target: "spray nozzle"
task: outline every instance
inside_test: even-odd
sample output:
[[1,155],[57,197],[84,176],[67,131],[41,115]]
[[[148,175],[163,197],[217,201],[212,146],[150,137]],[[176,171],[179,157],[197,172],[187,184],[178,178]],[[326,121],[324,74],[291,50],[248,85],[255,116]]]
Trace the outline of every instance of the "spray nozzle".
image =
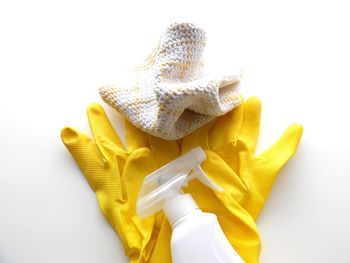
[[162,209],[166,201],[177,195],[179,195],[182,187],[187,185],[190,180],[197,179],[207,186],[213,189],[221,192],[222,188],[217,185],[205,174],[200,165],[206,158],[206,154],[201,147],[196,147],[169,163],[145,177],[143,184],[140,191],[137,203],[137,212],[140,218],[145,218],[153,214]]

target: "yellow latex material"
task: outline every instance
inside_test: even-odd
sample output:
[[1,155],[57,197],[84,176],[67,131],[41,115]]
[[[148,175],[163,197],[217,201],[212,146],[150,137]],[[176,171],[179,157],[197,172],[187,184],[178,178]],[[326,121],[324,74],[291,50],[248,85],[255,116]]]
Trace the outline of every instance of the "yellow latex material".
[[[200,146],[206,151],[207,159],[201,166],[209,177],[225,190],[226,195],[212,191],[198,182],[192,181],[186,191],[191,194],[203,210],[215,213],[218,217],[220,223],[231,243],[245,260],[247,262],[258,262],[260,251],[247,251],[243,248],[253,248],[253,239],[246,238],[245,233],[236,228],[234,232],[228,232],[231,221],[222,216],[228,210],[233,208],[238,203],[233,203],[227,200],[227,196],[239,203],[238,205],[250,213],[252,217],[256,219],[265,202],[273,184],[276,176],[285,163],[293,156],[299,143],[303,129],[300,124],[293,124],[288,127],[278,142],[257,157],[254,155],[259,133],[261,109],[261,102],[257,97],[252,97],[232,111],[201,128],[179,141],[183,153],[196,146]],[[152,255],[152,262],[161,262],[161,259],[167,257],[168,250],[161,250],[162,244],[170,244],[171,229],[167,223],[163,223],[157,242],[155,250]]]
[[[171,232],[170,227],[161,212],[141,222],[136,215],[136,201],[144,176],[179,156],[181,152],[176,142],[163,140],[146,134],[137,129],[129,123],[125,123],[126,129],[127,149],[125,150],[119,138],[110,124],[102,107],[93,103],[88,109],[88,118],[94,141],[81,132],[73,128],[67,127],[62,130],[62,140],[76,161],[92,188],[96,193],[100,209],[121,238],[126,254],[130,256],[130,262],[171,262],[170,247],[170,238]],[[260,241],[254,220],[236,201],[230,193],[216,193],[198,183],[198,187],[193,187],[193,194],[202,210],[217,214],[220,223],[227,237],[238,253],[248,262],[257,262],[260,251]],[[217,173],[216,177],[222,175]]]
[[[182,144],[182,151],[184,152],[193,147],[199,145],[206,150],[207,156],[207,160],[202,166],[207,175],[212,178],[228,192],[256,219],[266,200],[279,171],[294,154],[299,143],[303,130],[301,124],[293,124],[288,127],[278,141],[268,149],[258,156],[253,155],[257,144],[259,133],[261,110],[261,101],[256,97],[251,97],[244,104],[223,116],[217,119],[212,123],[205,126],[184,138]],[[193,191],[190,186],[189,191]]]
[[[88,109],[88,118],[91,130],[94,140],[91,140],[88,136],[73,128],[65,127],[62,131],[61,136],[64,143],[76,161],[85,176],[91,187],[96,193],[99,205],[101,210],[109,222],[118,233],[122,241],[125,252],[130,258],[130,262],[143,262],[147,260],[152,249],[153,244],[149,241],[156,238],[152,237],[157,235],[157,219],[153,216],[143,221],[139,220],[135,210],[138,193],[137,189],[141,187],[144,176],[155,170],[159,166],[155,156],[151,153],[149,148],[144,147],[145,142],[143,137],[134,136],[133,140],[128,143],[128,150],[124,150],[123,144],[115,132],[106,115],[102,107],[97,104],[91,104]],[[133,135],[133,126],[130,126],[129,135]],[[158,225],[163,221],[160,217]]]

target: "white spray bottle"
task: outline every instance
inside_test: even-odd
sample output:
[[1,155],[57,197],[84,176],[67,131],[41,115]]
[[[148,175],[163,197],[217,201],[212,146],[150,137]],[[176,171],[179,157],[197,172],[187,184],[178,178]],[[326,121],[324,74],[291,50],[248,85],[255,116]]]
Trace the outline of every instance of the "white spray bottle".
[[206,154],[200,147],[196,147],[171,162],[145,177],[139,196],[137,203],[137,212],[140,218],[145,218],[155,213],[160,210],[163,210],[172,228],[171,246],[172,262],[175,263],[210,263],[240,263],[244,262],[228,241],[219,224],[216,215],[202,212],[199,208],[190,194],[183,194],[180,187],[187,186],[188,181],[195,178],[207,186],[218,191],[223,190],[208,178],[200,166],[200,165],[206,158]]

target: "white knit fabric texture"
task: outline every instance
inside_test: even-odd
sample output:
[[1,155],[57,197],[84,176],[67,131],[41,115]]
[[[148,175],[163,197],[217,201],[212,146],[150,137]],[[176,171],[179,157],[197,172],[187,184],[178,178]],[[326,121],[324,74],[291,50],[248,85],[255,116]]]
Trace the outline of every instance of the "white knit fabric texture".
[[241,73],[226,75],[212,75],[203,73],[203,52],[206,41],[206,36],[203,30],[190,23],[174,23],[169,26],[162,36],[157,47],[141,66],[137,66],[124,76],[124,80],[120,80],[116,85],[100,87],[99,92],[104,101],[121,113],[132,123],[149,134],[168,140],[175,140],[183,137],[212,120],[217,116],[225,114],[240,104],[242,98],[233,90],[241,77]]

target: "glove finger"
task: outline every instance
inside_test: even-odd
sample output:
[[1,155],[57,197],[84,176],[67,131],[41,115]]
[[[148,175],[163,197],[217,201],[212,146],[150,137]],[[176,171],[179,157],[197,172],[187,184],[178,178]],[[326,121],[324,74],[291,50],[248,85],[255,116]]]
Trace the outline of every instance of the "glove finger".
[[107,164],[96,145],[87,135],[71,127],[64,127],[61,133],[62,140],[73,157],[87,180],[92,189],[96,192],[99,191],[102,193],[112,195],[116,197],[120,200],[122,199],[122,194],[120,174],[117,163],[113,162]]
[[92,141],[87,135],[72,127],[64,127],[61,131],[61,137],[62,141],[65,145],[71,154],[75,156],[75,155],[79,155],[81,151],[84,147],[85,146],[91,143]]
[[184,153],[195,147],[200,146],[204,149],[209,149],[209,145],[208,136],[209,132],[212,127],[215,121],[211,121],[196,130],[183,138],[181,148],[182,153]]
[[[152,151],[148,148],[139,148],[131,153],[129,157],[126,162],[123,172],[122,178],[129,204],[135,208],[137,199],[145,176],[146,176],[158,168],[157,160],[154,155]],[[132,210],[131,212],[136,212],[136,210]]]
[[274,163],[276,168],[280,169],[294,154],[297,148],[301,138],[303,131],[303,127],[299,124],[291,124],[285,131],[279,140],[267,150],[261,154],[261,155],[257,158],[267,160]]
[[257,144],[259,133],[260,124],[261,110],[261,100],[257,97],[250,97],[244,104],[244,112],[243,123],[239,135],[238,139],[246,145],[251,153],[254,153]]
[[107,116],[102,106],[96,103],[94,103],[89,105],[87,112],[90,128],[94,138],[96,144],[104,158],[108,161],[111,152],[119,152],[118,149],[121,150],[124,148],[122,143],[119,137],[116,133]]
[[209,144],[211,149],[215,151],[221,148],[231,142],[235,142],[237,138],[242,126],[244,109],[243,98],[242,96],[242,104],[237,107],[224,115],[217,118],[212,128],[209,133]]
[[102,166],[103,166],[103,161],[102,157],[99,153],[94,145],[93,141],[85,134],[74,128],[70,127],[64,127],[61,132],[61,138],[63,142],[75,160],[82,171],[84,172],[87,170],[87,166],[93,166],[94,164],[87,160],[92,160]]
[[128,152],[130,152],[139,148],[144,147],[149,147],[148,142],[147,134],[135,126],[127,120],[126,119],[124,120],[126,135],[127,148]]

